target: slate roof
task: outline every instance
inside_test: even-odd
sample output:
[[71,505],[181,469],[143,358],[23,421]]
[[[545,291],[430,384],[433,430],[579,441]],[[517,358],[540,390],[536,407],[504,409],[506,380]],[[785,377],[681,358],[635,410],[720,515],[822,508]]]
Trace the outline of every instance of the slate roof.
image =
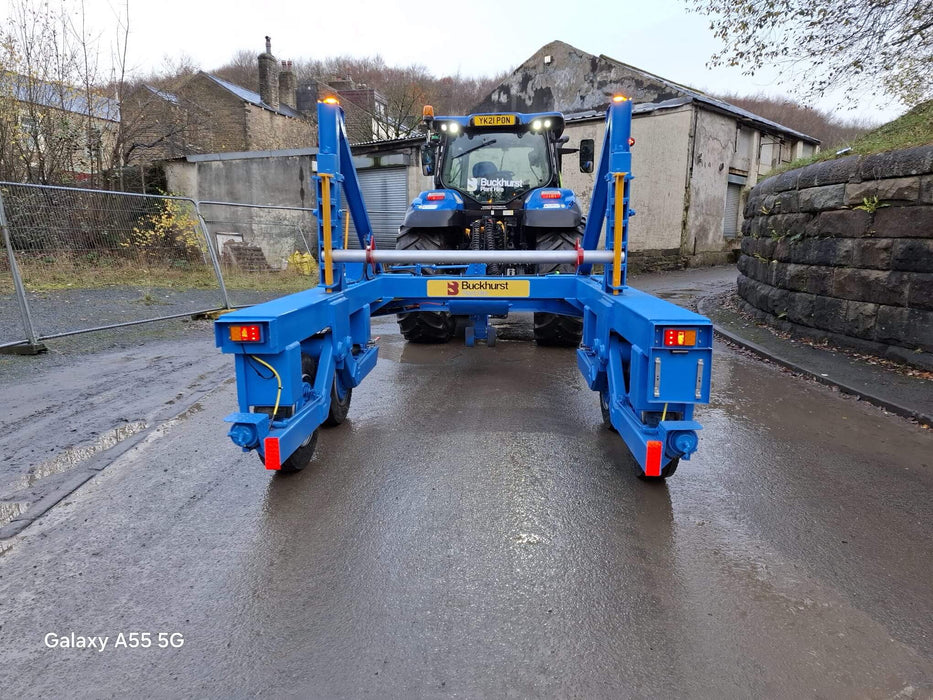
[[175,104],[179,104],[180,101],[177,95],[158,89],[153,86],[147,84],[142,87],[162,99]]
[[230,82],[201,71],[201,74],[246,102],[262,108],[275,112],[284,116],[296,118],[305,119],[304,115],[289,106],[282,104],[275,108],[263,102],[259,93],[252,91]]
[[[560,41],[554,41],[543,46],[499,84],[474,110],[502,109],[507,103],[516,104],[517,111],[546,111],[552,109],[563,111],[568,122],[604,117],[614,90],[635,90],[642,101],[634,105],[634,114],[644,114],[690,104],[729,116],[767,132],[785,134],[809,143],[818,144],[818,139],[697,90],[656,75],[603,54],[596,56]],[[554,63],[557,72],[551,80],[559,81],[551,84],[536,62],[550,53],[555,54],[561,63]]]
[[[697,103],[715,111],[733,116],[739,120],[767,131],[784,133],[809,143],[819,144],[820,140],[721,100],[699,93],[693,95],[677,98],[658,103],[638,103],[632,106],[634,115],[651,113],[667,109],[671,109],[693,103]],[[605,119],[606,110],[590,110],[589,111],[566,114],[565,119],[566,123]]]
[[78,88],[46,81],[34,80],[30,81],[23,75],[8,72],[0,75],[0,91],[21,102],[31,103],[55,109],[60,109],[77,114],[115,122],[120,122],[119,105],[117,101],[102,96],[94,95],[89,104],[86,94]]
[[[634,72],[639,73],[650,79],[666,85],[685,94],[686,99],[682,104],[692,101],[769,129],[787,133],[810,143],[819,144],[820,140],[758,115],[720,99],[713,97],[695,89],[675,83],[664,78],[604,55],[600,55],[600,59],[616,64]],[[642,111],[652,111],[666,107],[677,106],[661,103],[652,107],[655,109],[637,110],[643,105],[635,105],[635,112]],[[675,102],[678,100],[671,100],[667,102]]]

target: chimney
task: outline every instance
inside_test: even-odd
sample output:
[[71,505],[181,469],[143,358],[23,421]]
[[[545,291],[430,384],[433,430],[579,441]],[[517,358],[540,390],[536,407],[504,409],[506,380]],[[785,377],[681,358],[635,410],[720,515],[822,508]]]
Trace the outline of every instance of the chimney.
[[273,109],[277,109],[279,105],[279,91],[278,64],[271,52],[271,40],[269,36],[265,36],[265,52],[259,55],[258,59],[259,77],[259,91],[262,102]]
[[295,74],[292,69],[292,61],[281,61],[281,71],[278,76],[278,87],[279,97],[281,104],[289,106],[293,109],[297,109],[297,82]]

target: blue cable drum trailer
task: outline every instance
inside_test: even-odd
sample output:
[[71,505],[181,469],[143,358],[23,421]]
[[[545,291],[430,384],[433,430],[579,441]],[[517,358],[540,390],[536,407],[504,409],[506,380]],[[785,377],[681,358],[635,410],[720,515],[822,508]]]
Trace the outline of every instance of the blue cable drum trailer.
[[[342,110],[334,97],[318,103],[319,144],[316,183],[321,283],[317,287],[226,314],[215,322],[216,343],[224,353],[234,354],[239,410],[228,416],[230,439],[245,451],[256,450],[268,470],[300,471],[311,459],[321,426],[339,425],[346,417],[353,391],[376,365],[378,348],[369,331],[372,316],[397,315],[401,331],[410,342],[442,342],[449,339],[457,322],[464,323],[466,343],[496,341],[489,317],[524,311],[535,313],[535,337],[540,344],[577,344],[577,364],[588,386],[597,393],[604,421],[622,437],[646,479],[664,479],[697,450],[699,424],[693,420],[694,405],[709,401],[713,331],[709,319],[626,285],[631,159],[632,101],[617,96],[608,110],[601,156],[580,168],[597,171],[587,218],[583,218],[573,192],[560,186],[562,114],[488,114],[437,118],[425,107],[426,142],[421,151],[424,172],[435,176],[436,189],[418,195],[406,217],[395,250],[377,249],[346,134]],[[360,249],[349,249],[340,234],[347,224],[339,204],[341,192],[357,233]],[[603,228],[606,248],[597,248]]]

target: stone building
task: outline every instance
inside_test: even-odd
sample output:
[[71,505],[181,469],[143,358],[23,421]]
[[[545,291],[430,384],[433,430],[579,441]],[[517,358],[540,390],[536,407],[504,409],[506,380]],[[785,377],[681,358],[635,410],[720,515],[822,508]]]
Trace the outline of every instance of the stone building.
[[116,101],[94,91],[88,92],[71,85],[10,72],[0,72],[0,179],[39,182],[84,182],[108,166],[120,123],[120,106]]
[[152,162],[190,154],[253,151],[311,146],[317,141],[314,121],[297,110],[297,84],[290,62],[279,63],[271,53],[271,42],[266,36],[266,51],[258,57],[260,78],[259,93],[202,71],[182,81],[171,90],[159,90],[146,85],[135,92],[124,108],[124,123],[133,125],[125,149],[128,162]]
[[[557,40],[541,48],[493,90],[473,111],[563,112],[567,119],[568,148],[579,148],[582,139],[594,139],[599,150],[604,131],[605,111],[615,94],[624,94],[634,100],[633,207],[637,213],[630,223],[630,248],[634,259],[661,266],[730,261],[739,247],[741,211],[746,191],[775,166],[815,153],[819,140],[697,91],[602,55],[596,57]],[[575,162],[564,159],[564,183],[587,201],[595,175],[580,173]]]
[[351,143],[360,143],[387,138],[391,135],[388,122],[388,102],[380,92],[363,84],[356,83],[351,77],[334,80],[313,80],[305,82],[298,88],[297,103],[298,109],[309,118],[316,118],[316,103],[331,95],[337,97],[344,112],[348,137]]

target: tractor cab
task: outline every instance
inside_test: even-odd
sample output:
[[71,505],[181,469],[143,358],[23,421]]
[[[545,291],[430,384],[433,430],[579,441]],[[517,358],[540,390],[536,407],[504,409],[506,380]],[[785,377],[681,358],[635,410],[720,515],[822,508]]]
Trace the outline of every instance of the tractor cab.
[[466,198],[474,206],[509,205],[513,208],[522,208],[522,198],[532,190],[560,186],[560,145],[567,140],[561,138],[565,121],[560,113],[523,114],[477,114],[459,117],[435,117],[426,107],[425,122],[429,132],[427,142],[422,148],[422,162],[424,174],[434,177],[435,187],[446,190],[454,190]]

